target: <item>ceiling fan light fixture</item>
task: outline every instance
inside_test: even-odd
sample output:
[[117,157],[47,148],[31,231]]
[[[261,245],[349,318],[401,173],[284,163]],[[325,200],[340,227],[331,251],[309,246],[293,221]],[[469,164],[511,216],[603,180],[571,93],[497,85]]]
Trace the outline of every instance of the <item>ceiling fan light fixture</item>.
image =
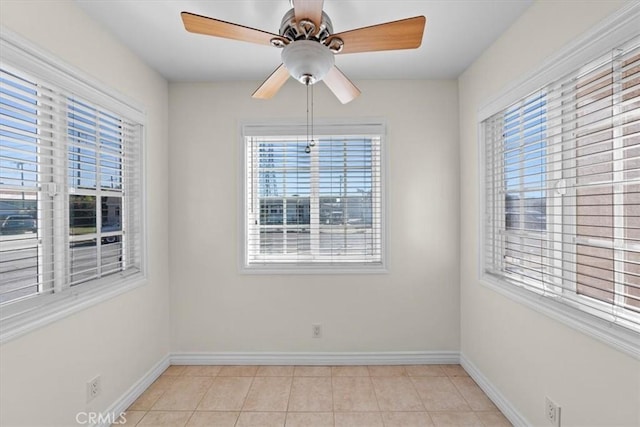
[[282,61],[292,77],[304,84],[313,84],[322,80],[333,66],[335,62],[334,55],[329,48],[316,41],[306,40],[299,40],[286,45],[282,52]]
[[269,32],[184,11],[181,15],[185,29],[193,33],[271,46],[282,49],[282,64],[258,87],[251,97],[258,99],[271,99],[291,76],[307,86],[307,93],[312,84],[322,80],[335,96],[344,104],[356,98],[361,92],[334,64],[334,54],[369,52],[419,48],[422,42],[426,20],[423,15],[350,30],[334,34],[331,20],[323,10],[324,0],[289,0],[291,7],[282,18],[279,34]]

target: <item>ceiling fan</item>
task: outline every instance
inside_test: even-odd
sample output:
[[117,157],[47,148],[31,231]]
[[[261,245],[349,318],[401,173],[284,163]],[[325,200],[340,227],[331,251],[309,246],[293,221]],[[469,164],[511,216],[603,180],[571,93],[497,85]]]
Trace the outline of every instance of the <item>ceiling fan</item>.
[[343,104],[351,101],[359,95],[361,91],[335,66],[334,54],[339,54],[416,48],[421,45],[426,19],[423,15],[361,28],[334,34],[331,19],[323,10],[323,0],[292,0],[293,8],[286,12],[282,20],[279,34],[272,33],[183,11],[181,15],[186,30],[190,32],[272,46],[283,49],[281,54],[283,63],[271,74],[253,94],[253,98],[268,99],[274,96],[290,76],[308,86],[322,80]]

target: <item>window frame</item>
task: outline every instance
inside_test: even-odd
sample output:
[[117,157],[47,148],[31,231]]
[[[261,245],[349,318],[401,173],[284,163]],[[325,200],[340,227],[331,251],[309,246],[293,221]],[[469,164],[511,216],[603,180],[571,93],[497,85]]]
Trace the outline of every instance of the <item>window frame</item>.
[[249,120],[239,122],[239,146],[238,207],[240,215],[238,234],[238,271],[242,274],[307,274],[314,275],[337,274],[388,274],[387,235],[388,214],[385,201],[388,196],[386,147],[387,141],[385,120],[380,118],[365,118],[360,119],[314,119],[314,137],[325,135],[355,135],[362,136],[371,135],[380,138],[380,184],[380,240],[381,262],[369,265],[361,262],[323,265],[319,263],[297,263],[293,262],[253,265],[248,264],[248,252],[249,220],[247,176],[248,148],[245,138],[253,136],[265,137],[274,136],[295,136],[306,135],[307,130],[306,122],[294,119],[277,121]]
[[[52,86],[60,88],[92,103],[136,122],[139,126],[139,140],[136,155],[139,162],[140,220],[139,240],[140,258],[140,271],[121,271],[84,282],[78,286],[71,286],[71,281],[63,287],[58,281],[53,285],[54,293],[38,295],[4,304],[0,310],[0,343],[3,343],[143,285],[147,283],[147,247],[146,170],[146,112],[137,103],[31,43],[3,27],[0,36],[1,63],[6,69],[15,71],[19,75],[30,77],[37,81],[43,81]],[[48,256],[53,252],[64,250],[73,240],[72,236],[43,245],[42,241],[50,239],[54,231],[49,227],[44,227],[39,220],[39,246],[45,246]],[[62,192],[68,211],[68,196],[73,193],[52,183],[40,186],[38,193],[51,197],[53,193]],[[66,168],[55,173],[64,175],[68,173]],[[122,221],[130,220],[124,211]],[[66,151],[59,150],[59,156],[66,156]],[[45,168],[52,168],[50,163],[43,163]]]
[[[635,3],[627,5],[564,47],[522,78],[514,82],[503,91],[479,108],[477,119],[478,128],[478,183],[477,204],[478,208],[477,275],[479,283],[511,299],[603,342],[635,358],[640,359],[640,341],[636,332],[585,312],[584,295],[563,295],[562,302],[559,298],[549,297],[539,286],[537,291],[514,285],[485,272],[486,217],[488,208],[485,201],[487,188],[485,176],[487,163],[484,120],[490,117],[533,92],[545,87],[563,76],[579,69],[637,35],[637,29],[640,25],[640,4]],[[551,175],[554,171],[547,169],[549,179],[557,180],[557,176]],[[572,212],[559,212],[564,218]],[[567,242],[567,238],[558,240],[560,245]],[[594,305],[607,304],[594,300]],[[564,276],[563,281],[572,279]],[[547,218],[552,213],[547,210]]]

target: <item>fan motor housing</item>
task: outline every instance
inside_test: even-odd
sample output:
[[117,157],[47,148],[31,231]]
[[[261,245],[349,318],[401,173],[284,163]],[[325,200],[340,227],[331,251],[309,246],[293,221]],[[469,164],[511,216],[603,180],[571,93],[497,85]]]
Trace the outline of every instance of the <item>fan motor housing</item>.
[[318,28],[310,21],[297,22],[295,18],[295,12],[293,8],[286,12],[282,19],[280,30],[279,34],[284,37],[292,41],[307,39],[313,39],[321,42],[325,40],[333,31],[332,23],[328,15],[323,10],[322,15],[322,21],[319,28]]

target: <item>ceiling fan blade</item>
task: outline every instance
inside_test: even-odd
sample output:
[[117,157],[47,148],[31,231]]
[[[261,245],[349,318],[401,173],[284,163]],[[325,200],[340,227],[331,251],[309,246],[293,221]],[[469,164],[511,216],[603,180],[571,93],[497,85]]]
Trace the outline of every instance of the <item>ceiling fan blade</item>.
[[316,30],[319,30],[320,25],[322,21],[323,0],[293,0],[295,18],[297,22],[299,22],[304,19],[311,20],[316,26]]
[[415,17],[352,30],[330,36],[327,40],[327,45],[332,38],[340,38],[344,43],[342,50],[338,53],[352,53],[376,51],[406,49],[411,49],[419,47],[422,41],[426,20],[424,16]]
[[290,75],[284,64],[281,64],[262,84],[252,95],[253,98],[260,99],[270,99],[275,95],[288,79]]
[[193,33],[201,34],[236,40],[249,42],[267,45],[271,45],[271,39],[276,38],[280,39],[281,36],[260,30],[199,15],[186,12],[182,12],[181,16],[186,30]]
[[333,66],[324,78],[323,81],[339,100],[344,105],[359,96],[361,92],[336,66]]

